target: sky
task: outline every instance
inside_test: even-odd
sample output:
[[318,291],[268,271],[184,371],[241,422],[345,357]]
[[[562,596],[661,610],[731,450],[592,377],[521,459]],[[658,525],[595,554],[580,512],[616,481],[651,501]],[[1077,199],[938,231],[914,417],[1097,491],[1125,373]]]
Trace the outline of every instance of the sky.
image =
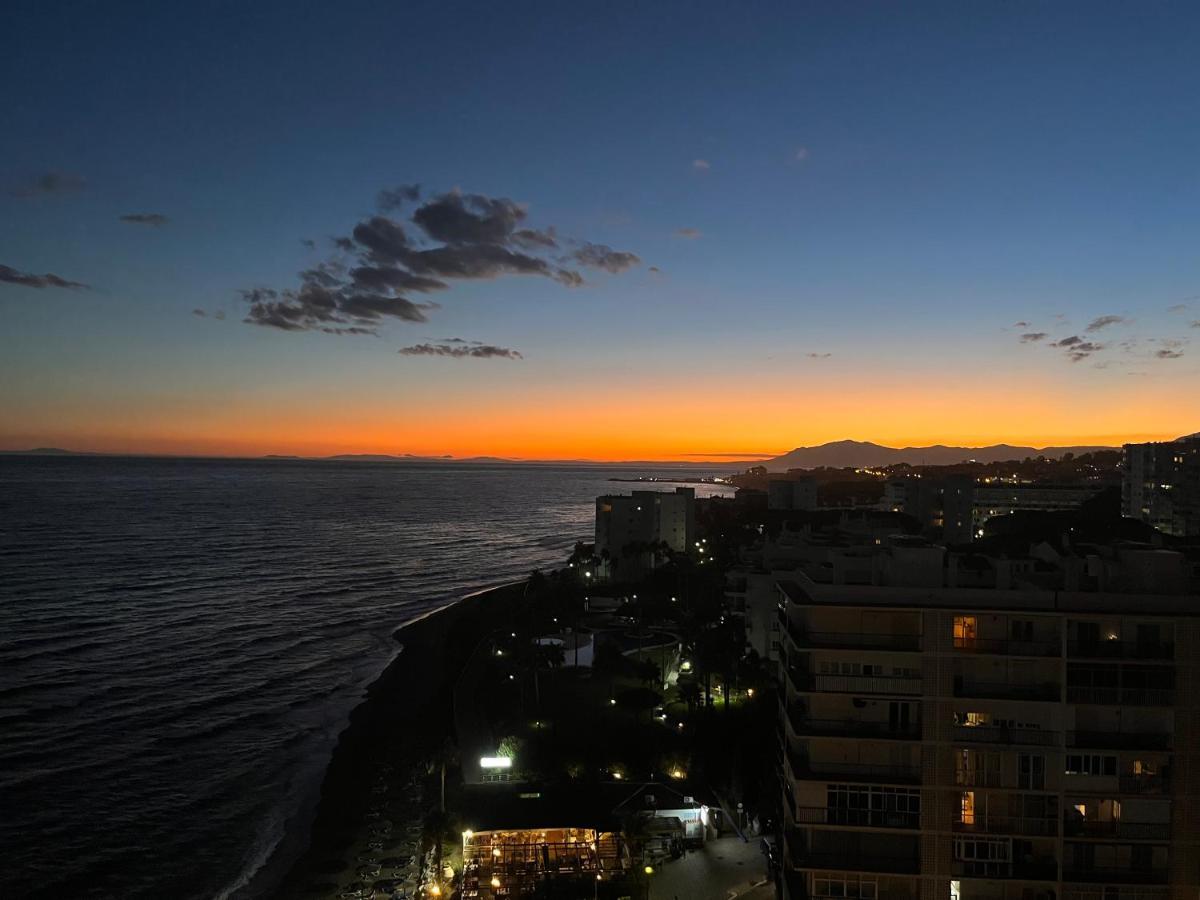
[[47,446],[93,451],[223,455],[373,453],[615,460],[751,458],[847,437],[892,445],[1013,443],[1044,446],[1168,439],[1200,429],[1200,6],[1178,3],[287,3],[17,2],[7,5],[0,49],[0,450]]

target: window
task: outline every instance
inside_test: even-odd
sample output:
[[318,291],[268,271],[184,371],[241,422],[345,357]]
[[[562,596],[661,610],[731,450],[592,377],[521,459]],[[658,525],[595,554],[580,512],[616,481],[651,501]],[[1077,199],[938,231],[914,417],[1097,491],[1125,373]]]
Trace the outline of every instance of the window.
[[861,876],[851,875],[839,876],[824,874],[812,878],[812,897],[817,898],[850,898],[854,900],[876,900],[878,892],[877,878],[870,876]]
[[971,791],[961,793],[960,804],[960,822],[964,825],[973,826],[975,823],[975,793]]
[[977,624],[977,616],[955,616],[953,623],[953,634],[955,647],[966,648],[974,647],[978,635]]
[[1045,789],[1045,756],[1038,754],[1023,754],[1018,756],[1018,787],[1024,789],[1041,790]]
[[1089,754],[1070,754],[1066,755],[1065,775],[1116,776],[1116,757],[1111,755]]
[[829,784],[827,791],[827,815],[830,824],[864,825],[886,827],[918,827],[920,818],[920,789],[914,789],[845,784]]
[[1003,876],[1010,873],[1012,854],[1012,840],[1004,838],[988,838],[962,837],[954,839],[954,859],[960,863],[964,874],[987,877]]
[[955,724],[960,726],[973,727],[988,726],[991,722],[991,714],[984,712],[955,712]]
[[1012,640],[1018,642],[1033,642],[1034,623],[1030,620],[1012,620],[1010,624],[1010,632]]

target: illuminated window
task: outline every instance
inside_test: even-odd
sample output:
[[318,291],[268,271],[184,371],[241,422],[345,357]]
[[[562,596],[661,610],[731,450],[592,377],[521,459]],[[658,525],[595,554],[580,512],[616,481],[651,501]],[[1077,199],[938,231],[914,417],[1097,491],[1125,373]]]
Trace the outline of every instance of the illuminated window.
[[977,616],[954,616],[953,628],[954,645],[961,648],[974,646],[978,636],[977,623]]
[[975,825],[975,792],[971,791],[961,793],[960,812],[960,822],[965,825]]

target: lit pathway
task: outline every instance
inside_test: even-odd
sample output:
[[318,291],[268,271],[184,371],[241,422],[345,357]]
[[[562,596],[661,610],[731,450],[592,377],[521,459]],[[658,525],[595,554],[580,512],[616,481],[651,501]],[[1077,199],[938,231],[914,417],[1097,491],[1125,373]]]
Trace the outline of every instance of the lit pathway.
[[707,842],[703,849],[690,851],[681,859],[661,863],[651,881],[650,900],[719,900],[750,891],[753,886],[766,878],[766,861],[760,850],[757,838],[745,843],[736,836],[728,836]]

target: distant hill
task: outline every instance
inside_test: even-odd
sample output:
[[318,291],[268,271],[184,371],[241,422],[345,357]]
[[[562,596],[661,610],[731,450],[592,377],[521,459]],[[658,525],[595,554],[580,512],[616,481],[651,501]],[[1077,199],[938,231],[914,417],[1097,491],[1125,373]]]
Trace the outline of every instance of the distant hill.
[[823,467],[856,467],[883,466],[905,463],[916,465],[951,465],[970,460],[987,463],[1041,456],[1057,459],[1066,453],[1080,454],[1117,448],[1098,446],[1078,446],[1037,448],[1000,444],[977,448],[936,445],[924,447],[891,448],[870,442],[844,440],[811,447],[800,447],[780,456],[758,463],[771,471],[783,471],[796,468],[809,469]]
[[13,455],[54,456],[87,456],[102,455],[97,453],[86,451],[76,451],[59,448],[42,447],[25,450],[0,450],[0,454]]

